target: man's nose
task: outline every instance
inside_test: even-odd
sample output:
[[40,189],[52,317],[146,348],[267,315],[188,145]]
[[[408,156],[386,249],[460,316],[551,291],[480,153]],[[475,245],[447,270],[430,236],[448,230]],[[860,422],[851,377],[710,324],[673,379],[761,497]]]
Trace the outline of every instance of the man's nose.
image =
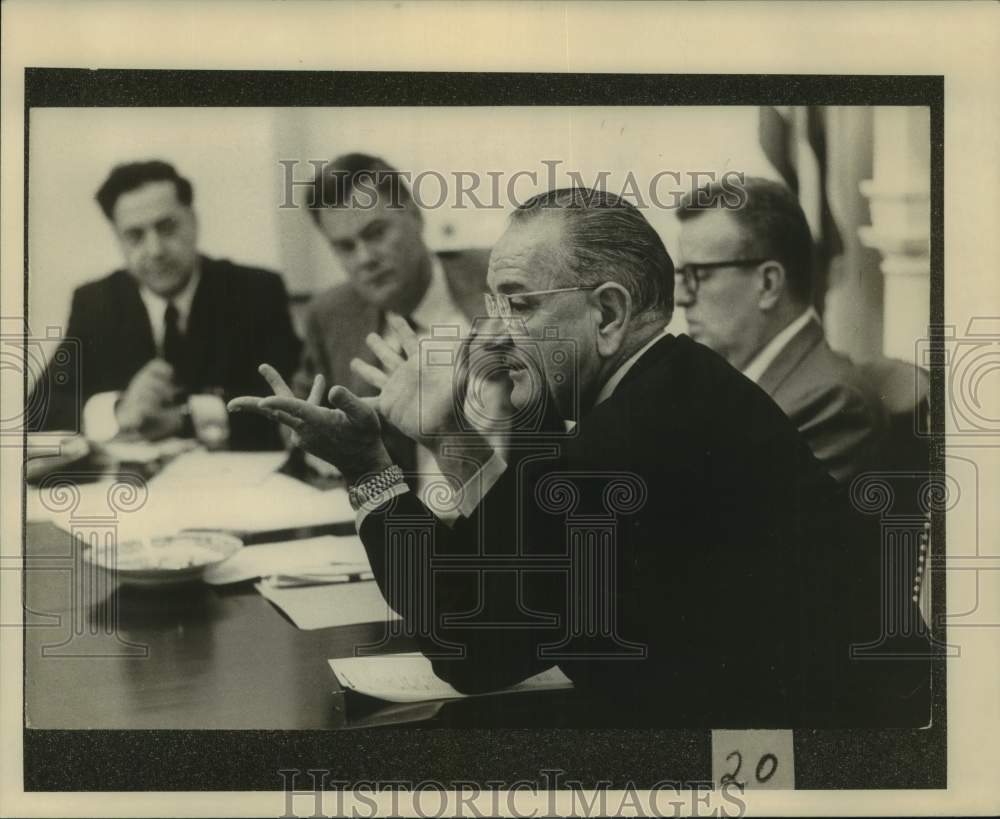
[[161,239],[156,230],[146,230],[143,234],[139,247],[143,255],[147,257],[157,257],[163,252],[163,244]]
[[473,341],[475,345],[482,349],[493,350],[499,350],[512,346],[513,342],[509,325],[505,319],[498,317],[482,317],[476,319]]
[[675,276],[674,281],[674,302],[676,306],[687,307],[693,304],[695,300],[695,296],[684,282],[683,276]]
[[376,260],[376,256],[371,245],[367,241],[361,240],[357,242],[355,253],[355,260],[358,266],[367,267],[372,265]]

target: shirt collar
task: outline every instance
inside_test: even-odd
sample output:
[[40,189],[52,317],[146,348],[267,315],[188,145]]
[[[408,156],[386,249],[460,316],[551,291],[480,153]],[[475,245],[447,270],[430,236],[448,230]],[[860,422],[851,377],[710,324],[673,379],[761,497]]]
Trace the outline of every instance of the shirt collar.
[[618,385],[643,354],[644,354],[667,334],[667,329],[665,326],[662,331],[649,340],[646,344],[626,360],[604,384],[598,394],[595,405],[599,404],[611,396]]
[[803,329],[814,317],[818,322],[819,317],[814,308],[809,307],[768,342],[743,370],[745,376],[756,383],[781,352],[798,332]]
[[464,331],[468,331],[468,322],[465,315],[452,296],[441,261],[436,254],[429,254],[431,261],[431,273],[429,283],[423,297],[415,309],[411,312],[410,317],[417,326],[419,333],[428,333],[436,326],[458,324]]
[[157,294],[144,285],[139,286],[140,295],[150,316],[156,316],[158,320],[162,320],[168,303],[172,302],[178,311],[178,325],[182,331],[186,328],[186,324],[197,287],[200,280],[200,265],[196,263],[193,271],[183,290],[169,299]]

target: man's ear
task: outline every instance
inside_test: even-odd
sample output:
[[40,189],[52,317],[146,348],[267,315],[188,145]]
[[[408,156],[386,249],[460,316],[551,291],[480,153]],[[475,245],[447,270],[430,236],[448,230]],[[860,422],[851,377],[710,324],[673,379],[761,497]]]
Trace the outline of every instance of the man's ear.
[[597,334],[598,352],[605,357],[615,354],[622,345],[633,315],[632,298],[628,291],[618,283],[608,283],[595,290],[596,307],[600,310],[600,321]]
[[763,310],[770,310],[778,305],[786,292],[787,276],[784,266],[780,262],[773,260],[768,260],[760,266],[760,285],[758,305]]

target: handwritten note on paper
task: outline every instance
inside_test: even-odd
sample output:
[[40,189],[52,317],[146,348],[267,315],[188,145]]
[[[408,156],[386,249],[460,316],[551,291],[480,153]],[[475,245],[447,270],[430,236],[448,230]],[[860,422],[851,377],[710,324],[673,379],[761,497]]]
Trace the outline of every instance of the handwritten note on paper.
[[[460,698],[466,696],[435,675],[430,659],[419,653],[398,654],[332,659],[328,662],[343,687],[383,700],[401,703]],[[491,693],[496,694],[572,688],[572,681],[556,666],[512,686]]]
[[793,735],[791,730],[712,730],[712,777],[717,788],[730,784],[745,789],[776,789],[791,790],[795,789]]

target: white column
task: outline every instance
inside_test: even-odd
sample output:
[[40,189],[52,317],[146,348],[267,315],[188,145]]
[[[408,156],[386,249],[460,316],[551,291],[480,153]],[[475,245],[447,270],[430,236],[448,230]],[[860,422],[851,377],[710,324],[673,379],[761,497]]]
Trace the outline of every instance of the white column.
[[880,268],[884,276],[883,352],[888,356],[913,362],[916,340],[926,337],[929,319],[930,275],[930,166],[929,109],[921,107],[886,107],[875,109],[873,179],[861,182],[861,191],[869,200],[872,224],[859,229],[860,240],[867,246],[877,249],[882,256]]

